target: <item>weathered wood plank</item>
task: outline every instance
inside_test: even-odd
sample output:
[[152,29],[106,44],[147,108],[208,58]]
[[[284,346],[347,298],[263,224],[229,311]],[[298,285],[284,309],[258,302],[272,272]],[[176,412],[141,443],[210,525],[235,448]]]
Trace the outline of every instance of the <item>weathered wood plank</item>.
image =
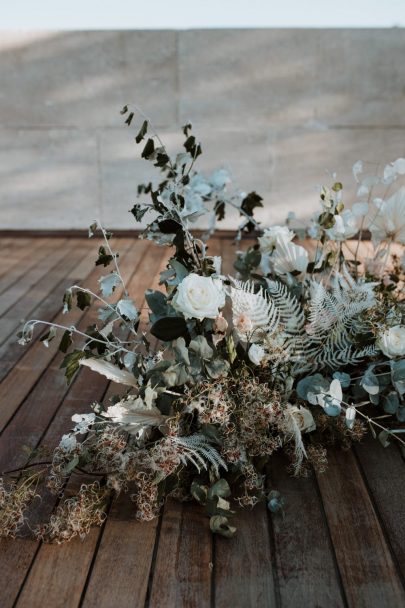
[[17,281],[26,274],[30,272],[34,267],[48,252],[50,245],[48,239],[38,239],[36,240],[32,240],[29,246],[24,247],[18,252],[13,252],[13,255],[16,262],[6,267],[0,278],[0,294],[2,294],[12,286]]
[[[41,441],[41,447],[47,447],[51,453],[58,443],[61,435],[69,430],[72,426],[71,417],[74,413],[83,413],[88,411],[90,403],[97,399],[101,400],[108,385],[107,380],[102,376],[93,373],[87,369],[83,369],[79,374],[67,393],[58,412],[58,416],[54,418]],[[30,555],[29,566],[38,549],[39,544],[30,540],[17,539],[12,545],[6,544],[0,554],[0,568],[8,574],[8,585],[7,596],[11,606],[18,594],[27,572],[27,560]],[[28,444],[35,448],[47,422],[52,416],[55,401],[62,398],[67,389],[60,369],[55,368],[54,382],[60,382],[56,388],[48,381],[41,382],[38,386],[44,385],[44,390],[48,389],[47,399],[42,401],[46,405],[39,410],[39,421],[35,417],[35,405],[39,406],[42,402],[37,395],[37,401],[32,404],[34,408],[22,408],[19,413],[25,411],[29,421],[22,425],[27,437]],[[45,488],[41,488],[42,499],[36,506],[30,520],[32,526],[48,518],[58,499]],[[10,467],[12,461],[14,466],[19,467],[26,466],[28,458],[24,452],[13,450],[11,456],[6,454],[10,442],[5,442],[3,436],[0,446],[0,459],[2,454]],[[124,279],[129,278],[134,270],[133,262],[130,256],[131,248],[124,248],[124,254],[121,259],[121,269]],[[85,314],[82,322],[86,325],[91,321],[95,312],[91,310]],[[39,566],[39,579],[42,575],[41,564]],[[14,419],[7,430],[15,426]],[[19,555],[25,555],[24,559],[15,559]],[[33,426],[39,422],[39,431]],[[91,533],[97,542],[97,534]],[[76,575],[74,568],[72,573]],[[10,550],[14,553],[9,555]]]
[[328,452],[329,467],[326,473],[318,476],[318,481],[341,576],[349,608],[380,608],[384,606],[405,606],[405,593],[388,546],[353,453],[331,448]]
[[38,304],[45,300],[55,287],[60,281],[60,277],[70,271],[86,251],[86,247],[81,247],[81,243],[74,239],[71,245],[73,249],[71,253],[62,250],[54,257],[55,265],[42,277],[9,309],[2,315],[0,329],[0,344],[4,342],[21,324],[22,319],[32,318],[32,312]]
[[37,261],[33,267],[18,280],[11,285],[7,290],[0,295],[0,315],[2,315],[36,284],[40,280],[53,268],[65,254],[65,249],[67,242],[66,240],[61,243],[61,246],[55,250],[47,245],[42,249],[43,257]]
[[385,531],[403,578],[405,580],[405,528],[404,505],[405,479],[405,464],[397,445],[392,440],[392,445],[384,449],[380,443],[370,436],[354,447],[374,502],[378,510],[379,515],[382,520]]
[[[105,588],[115,589],[114,596],[119,606],[133,605],[136,597],[135,605],[143,605],[146,597],[148,578],[155,543],[156,531],[158,520],[143,524],[134,521],[134,505],[130,504],[128,496],[122,495],[112,502],[111,515],[100,533],[101,540],[90,575],[84,599],[84,606],[103,606],[108,607],[111,603],[112,596],[105,592]],[[148,287],[158,289],[160,272],[166,267],[169,250],[158,251],[153,247],[155,260],[160,259],[159,268],[155,269],[153,282],[148,284],[152,276],[149,268],[146,274],[142,277],[142,268],[137,275],[137,291],[136,298],[139,305],[145,306],[143,291]],[[120,552],[129,558],[111,563],[110,554],[115,551],[115,547],[120,547]],[[143,310],[143,323],[147,315],[147,311]],[[142,547],[141,554],[134,548]],[[117,585],[117,579],[121,580],[123,584]],[[105,582],[104,587],[100,588],[101,581]],[[109,393],[114,394],[110,389]]]
[[[102,531],[98,529],[93,531],[83,544],[75,542],[71,550],[71,543],[58,547],[41,546],[36,556],[23,589],[21,597],[17,605],[38,607],[42,606],[45,600],[56,608],[77,607],[79,588],[80,592],[79,600],[85,586],[89,571]],[[159,251],[156,256],[149,256],[150,263],[147,268],[140,266],[137,271],[127,283],[129,292],[135,297],[139,293],[143,293],[155,276],[160,265],[163,252]],[[94,479],[90,476],[75,476],[67,483],[66,494],[72,494],[77,491],[81,483],[88,482]],[[37,591],[46,572],[55,584],[45,595]],[[139,242],[131,252],[135,254],[139,265],[149,243]],[[58,595],[57,589],[61,586],[69,587],[71,582],[74,586],[74,593],[68,598]],[[80,571],[66,569],[65,564],[72,559],[82,564]],[[143,580],[135,578],[131,569],[128,574],[133,578],[132,584],[136,583],[138,590],[142,592]],[[57,441],[62,429],[58,427],[58,433],[55,433],[56,427],[61,422],[58,415],[57,421],[52,430],[53,441]],[[121,389],[111,384],[108,393],[113,394]],[[57,551],[58,559],[56,564],[49,558]],[[93,394],[92,398],[86,400],[86,411],[88,411],[88,403],[98,397]],[[74,411],[80,411],[80,407],[83,407],[83,395],[79,396],[81,405]],[[30,604],[29,600],[35,594],[35,602]],[[137,526],[138,533],[144,534],[144,530]],[[125,569],[126,563],[116,564]],[[115,584],[112,578],[112,589]],[[137,264],[132,264],[134,270]],[[93,384],[89,383],[90,390]],[[69,419],[72,413],[71,409]]]
[[341,608],[346,606],[340,583],[340,579],[321,499],[319,495],[315,478],[293,478],[287,471],[288,459],[278,454],[274,454],[271,459],[269,469],[269,483],[271,488],[279,491],[286,501],[284,512],[271,515],[273,533],[278,591],[281,607],[300,608],[304,605],[334,608]]
[[[17,365],[5,378],[0,385],[0,402],[3,406],[0,410],[0,429],[2,431],[32,388],[43,374],[56,355],[59,343],[55,340],[50,343],[49,348],[44,348],[42,344],[37,341],[26,353],[21,359]],[[86,313],[75,308],[67,315],[59,314],[53,321],[57,323],[69,326],[74,325],[83,331],[87,327],[87,323],[83,321],[81,327],[79,323]],[[98,279],[101,271],[98,268],[91,273],[86,282],[86,286],[93,291],[97,290],[98,286]],[[128,240],[123,246],[131,246]]]
[[214,537],[215,548],[214,575],[215,586],[214,593],[216,608],[227,608],[231,606],[259,606],[263,608],[273,608],[277,606],[274,580],[273,575],[273,557],[270,545],[270,534],[265,503],[261,503],[253,509],[237,509],[236,515],[232,517],[232,525],[237,526],[237,534],[231,539],[226,539],[219,536]]
[[210,606],[211,598],[212,556],[212,538],[207,519],[200,507],[192,503],[182,503],[172,500],[168,500],[165,506],[163,514],[156,559],[154,567],[149,603],[149,608],[202,608]]
[[[61,272],[59,279],[63,277],[47,296],[39,304],[36,308],[29,313],[31,318],[42,319],[51,322],[62,309],[62,300],[65,290],[73,284],[78,284],[90,273],[94,266],[94,262],[86,254],[84,260],[80,258],[81,252],[87,253],[85,248],[79,248],[71,255],[73,265],[70,270],[69,275],[73,271],[78,272],[76,276],[65,277]],[[23,348],[18,343],[15,332],[13,332],[3,343],[0,347],[0,381],[2,381],[5,377],[36,342],[38,337],[33,340],[30,344]]]
[[151,566],[158,522],[157,518],[149,522],[139,522],[134,519],[134,506],[128,495],[121,495],[113,504],[103,531],[100,545],[98,549],[95,562],[82,604],[83,608],[109,608],[114,605],[123,608],[137,606],[144,606],[148,585],[149,574]]

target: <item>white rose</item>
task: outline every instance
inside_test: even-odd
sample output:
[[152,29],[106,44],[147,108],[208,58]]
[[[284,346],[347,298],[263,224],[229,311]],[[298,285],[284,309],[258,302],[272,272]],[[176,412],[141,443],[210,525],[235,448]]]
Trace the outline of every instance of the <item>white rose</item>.
[[303,407],[294,406],[288,403],[285,412],[287,419],[286,431],[294,432],[294,423],[290,420],[288,424],[288,420],[291,416],[297,424],[301,432],[310,432],[316,429],[316,425],[314,419],[311,412],[307,408]]
[[260,365],[265,355],[265,351],[264,348],[257,344],[252,344],[249,349],[248,354],[248,356],[251,362],[255,365]]
[[180,283],[172,302],[173,307],[184,314],[185,318],[195,318],[201,320],[205,318],[215,319],[218,315],[219,309],[223,308],[225,304],[225,294],[222,283],[219,279],[214,279],[191,273]]
[[276,225],[265,229],[263,235],[260,237],[258,239],[261,251],[265,253],[270,253],[276,246],[280,241],[286,242],[290,242],[295,236],[293,232],[289,230],[287,226],[280,226]]
[[378,346],[385,355],[390,358],[393,358],[405,355],[405,326],[398,325],[393,327],[392,327],[383,333],[378,340],[377,343]]

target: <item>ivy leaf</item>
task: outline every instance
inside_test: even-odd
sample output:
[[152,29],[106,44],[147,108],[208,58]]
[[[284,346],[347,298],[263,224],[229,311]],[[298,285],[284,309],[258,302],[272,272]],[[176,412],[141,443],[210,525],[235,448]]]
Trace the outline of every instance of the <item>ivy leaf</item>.
[[148,122],[149,121],[145,120],[142,125],[141,128],[135,138],[136,143],[139,144],[144,138],[147,132],[148,126]]
[[71,310],[72,306],[72,291],[71,289],[67,289],[63,297],[63,314],[65,314]]
[[81,350],[74,350],[73,352],[68,354],[63,360],[60,366],[61,368],[66,370],[65,375],[68,385],[69,385],[73,377],[77,371],[79,367],[79,363],[80,359],[86,357],[86,353]]
[[91,302],[91,295],[87,292],[79,290],[76,295],[77,295],[77,305],[79,309],[84,310],[85,308],[90,306]]
[[183,317],[166,316],[159,319],[153,324],[150,330],[151,334],[160,340],[165,341],[171,341],[188,334],[187,325]]
[[149,138],[142,152],[141,157],[147,159],[145,160],[151,159],[149,158],[153,156],[155,149],[154,143],[153,139]]
[[149,209],[149,207],[140,205],[141,204],[135,204],[130,211],[133,215],[136,221],[140,222]]
[[40,339],[43,343],[45,347],[49,347],[49,344],[53,339],[56,335],[57,331],[55,327],[52,326],[47,333],[43,335]]
[[95,263],[96,266],[102,265],[105,267],[109,265],[113,260],[113,256],[108,253],[107,252],[104,246],[100,246],[98,253],[98,258]]
[[181,224],[176,221],[171,219],[166,219],[168,220],[163,220],[158,223],[159,229],[163,234],[177,234],[181,229]]
[[216,201],[214,208],[214,211],[218,221],[224,220],[225,216],[225,202],[223,201]]
[[241,205],[241,209],[249,216],[253,216],[254,209],[258,207],[263,207],[262,201],[262,197],[253,191],[246,195],[246,196],[243,200]]
[[130,112],[130,113],[125,121],[125,125],[126,123],[129,127],[130,126],[132,121],[134,117],[134,112]]
[[116,287],[122,282],[119,276],[115,271],[110,274],[102,277],[98,280],[102,294],[105,298],[111,296]]
[[155,167],[164,167],[169,163],[170,159],[166,152],[164,151],[160,151],[156,153],[156,161],[154,164]]
[[182,127],[182,130],[185,136],[188,137],[189,131],[193,130],[192,129],[192,125],[190,122],[188,123]]
[[72,343],[72,333],[70,330],[66,330],[63,334],[62,338],[59,345],[59,350],[64,353],[66,353]]

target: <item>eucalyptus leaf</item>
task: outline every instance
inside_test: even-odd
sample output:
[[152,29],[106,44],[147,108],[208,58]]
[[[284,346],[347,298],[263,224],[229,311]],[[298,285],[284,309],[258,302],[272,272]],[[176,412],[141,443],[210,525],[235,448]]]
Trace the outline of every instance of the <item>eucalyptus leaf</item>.
[[227,517],[220,515],[215,515],[210,518],[210,528],[213,533],[217,533],[227,538],[233,537],[236,532],[236,528],[233,526],[231,526]]

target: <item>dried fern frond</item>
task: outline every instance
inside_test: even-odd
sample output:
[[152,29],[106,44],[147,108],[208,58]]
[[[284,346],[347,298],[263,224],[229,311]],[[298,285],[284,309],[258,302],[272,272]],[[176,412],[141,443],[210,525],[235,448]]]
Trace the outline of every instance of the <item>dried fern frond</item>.
[[244,341],[254,342],[259,340],[264,333],[268,335],[274,333],[277,329],[279,322],[279,314],[274,304],[266,295],[262,287],[255,293],[255,285],[249,281],[245,282],[234,280],[230,291],[230,295],[232,303],[233,323],[239,338]]
[[179,455],[182,462],[186,465],[190,462],[196,467],[199,472],[203,469],[207,469],[209,463],[213,466],[216,473],[218,473],[220,466],[227,470],[227,465],[218,452],[212,445],[204,435],[200,434],[193,434],[195,435],[178,437],[174,436],[170,438],[179,448]]

